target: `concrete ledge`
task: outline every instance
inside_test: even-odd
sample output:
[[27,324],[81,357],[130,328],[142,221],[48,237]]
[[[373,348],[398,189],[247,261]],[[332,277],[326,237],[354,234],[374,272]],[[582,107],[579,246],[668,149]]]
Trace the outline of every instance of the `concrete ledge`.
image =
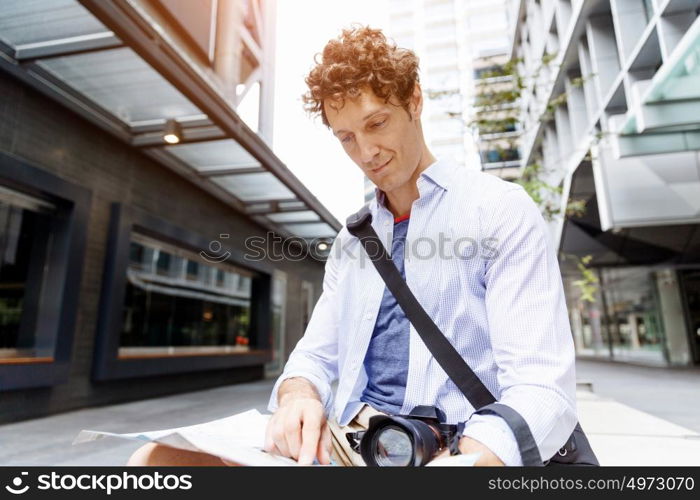
[[591,381],[577,381],[576,384],[576,388],[577,392],[580,391],[594,392],[593,386],[593,382]]
[[700,466],[700,433],[675,424],[610,399],[601,398],[589,391],[581,390],[577,392],[579,419],[601,464],[609,466]]

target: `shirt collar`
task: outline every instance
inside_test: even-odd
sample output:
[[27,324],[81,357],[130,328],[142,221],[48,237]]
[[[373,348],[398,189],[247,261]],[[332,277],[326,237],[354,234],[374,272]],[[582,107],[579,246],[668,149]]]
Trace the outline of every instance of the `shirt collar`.
[[[441,188],[447,190],[455,171],[456,165],[453,161],[447,158],[440,157],[430,165],[421,173],[420,177],[426,179]],[[386,207],[386,197],[385,193],[375,186],[375,197],[377,206],[381,206]]]
[[431,181],[438,186],[447,191],[448,187],[451,182],[455,169],[455,163],[449,159],[440,157],[433,163],[424,170],[421,174],[421,176]]

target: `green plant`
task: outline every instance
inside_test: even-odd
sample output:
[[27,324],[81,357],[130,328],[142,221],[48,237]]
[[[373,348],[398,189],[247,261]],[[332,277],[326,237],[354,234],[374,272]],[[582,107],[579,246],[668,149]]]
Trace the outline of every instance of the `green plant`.
[[552,193],[561,194],[562,190],[561,186],[554,186],[544,181],[543,178],[544,171],[541,163],[536,162],[528,165],[524,168],[519,179],[514,182],[522,186],[527,193],[539,207],[544,218],[549,221],[553,220],[556,215],[560,213],[560,210],[546,193]]
[[585,215],[587,207],[587,200],[583,199],[569,199],[566,206],[565,215],[568,217],[582,217]]
[[568,95],[565,91],[550,100],[547,104],[544,111],[540,117],[540,119],[544,124],[554,119],[554,113],[556,109],[563,105],[567,103]]
[[547,66],[548,66],[550,62],[556,59],[558,52],[553,52],[555,53],[545,53],[542,57],[541,61],[542,65]]
[[576,265],[581,277],[580,279],[573,281],[573,285],[577,287],[581,294],[581,300],[593,303],[595,302],[595,295],[598,289],[599,281],[592,268],[588,267],[592,260],[592,255],[587,255],[583,257],[579,257],[575,255],[566,254],[566,257],[571,258],[576,262]]

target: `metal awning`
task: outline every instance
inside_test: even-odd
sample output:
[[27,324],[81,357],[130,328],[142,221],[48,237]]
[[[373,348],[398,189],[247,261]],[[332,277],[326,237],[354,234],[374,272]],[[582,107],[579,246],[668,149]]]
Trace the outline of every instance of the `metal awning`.
[[626,115],[615,116],[611,121],[611,128],[619,134],[614,137],[616,156],[623,157],[638,155],[700,150],[700,18],[696,18],[674,50],[669,60],[665,62],[651,80],[642,80],[632,84],[632,100],[634,104]]
[[[570,193],[572,198],[585,200],[587,208],[583,215],[567,217],[564,223],[558,251],[563,255],[592,256],[591,266],[661,265],[672,265],[697,264],[700,260],[700,224],[673,224],[650,226],[627,227],[611,231],[603,229],[599,212],[599,202],[593,168],[590,162],[583,162],[573,174]],[[566,266],[572,266],[575,262],[565,258],[560,260]]]
[[[296,236],[306,239],[334,237],[342,226],[281,161],[261,138],[242,121],[231,104],[212,83],[140,8],[137,2],[126,0],[3,0],[0,10],[0,67],[175,171],[281,236]],[[171,145],[164,141],[163,132],[169,121],[175,120],[181,130],[179,144]]]

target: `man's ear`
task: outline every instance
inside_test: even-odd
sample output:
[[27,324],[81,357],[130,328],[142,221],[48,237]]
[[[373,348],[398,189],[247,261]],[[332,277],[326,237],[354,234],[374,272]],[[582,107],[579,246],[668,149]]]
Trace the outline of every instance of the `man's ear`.
[[422,113],[423,101],[422,91],[419,83],[415,82],[413,93],[410,99],[410,105],[411,115],[412,119],[416,120],[420,119],[421,113]]

